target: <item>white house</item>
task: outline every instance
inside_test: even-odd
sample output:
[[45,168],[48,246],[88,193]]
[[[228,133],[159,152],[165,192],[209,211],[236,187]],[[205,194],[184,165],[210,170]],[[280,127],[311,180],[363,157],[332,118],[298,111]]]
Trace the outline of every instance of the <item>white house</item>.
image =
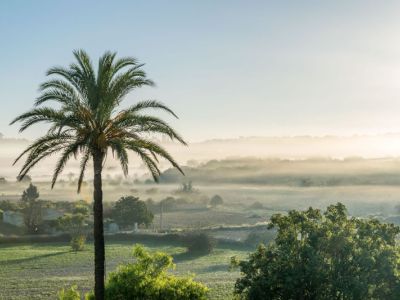
[[23,214],[19,212],[11,211],[4,211],[3,214],[3,223],[11,224],[12,225],[19,226],[19,227],[24,225],[24,221]]
[[[24,218],[22,213],[14,211],[4,211],[3,214],[3,223],[5,223],[17,226],[24,226]],[[51,208],[46,208],[42,210],[42,217],[43,221],[57,220],[57,219],[63,215],[63,212],[61,212]]]

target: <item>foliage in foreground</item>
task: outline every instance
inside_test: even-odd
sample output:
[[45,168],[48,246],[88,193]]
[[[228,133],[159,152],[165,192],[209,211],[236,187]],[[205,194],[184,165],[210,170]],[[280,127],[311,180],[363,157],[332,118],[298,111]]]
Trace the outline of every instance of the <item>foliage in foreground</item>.
[[400,253],[395,241],[396,235],[400,232],[399,228],[391,224],[383,224],[376,220],[364,220],[348,217],[344,204],[339,203],[329,206],[323,214],[318,210],[310,208],[306,211],[292,211],[286,216],[278,214],[272,217],[270,228],[277,228],[277,236],[275,242],[267,246],[260,245],[256,251],[250,255],[249,260],[237,262],[243,275],[237,281],[235,287],[235,293],[243,299],[383,299],[400,299],[400,267],[399,263]]
[[73,286],[67,289],[62,289],[58,294],[58,300],[81,300],[81,297],[76,285]]
[[[208,299],[206,297],[208,290],[203,284],[196,282],[191,278],[185,277],[177,277],[166,272],[174,268],[172,257],[162,252],[149,253],[141,246],[136,246],[133,252],[133,256],[137,260],[133,263],[122,265],[114,272],[110,273],[105,290],[105,299],[110,300],[130,299],[151,300],[199,300]],[[88,295],[88,299],[94,299],[94,295]]]

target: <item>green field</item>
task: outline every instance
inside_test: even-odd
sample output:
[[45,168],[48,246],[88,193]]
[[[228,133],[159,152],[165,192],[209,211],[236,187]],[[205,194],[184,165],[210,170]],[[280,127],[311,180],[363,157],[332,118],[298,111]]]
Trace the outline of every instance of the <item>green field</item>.
[[[70,246],[65,244],[48,243],[50,244],[24,244],[0,245],[0,299],[56,299],[57,291],[63,287],[78,284],[80,290],[88,291],[93,285],[93,245],[87,245],[86,251],[75,253],[70,252]],[[183,275],[196,273],[196,280],[203,282],[211,289],[210,299],[231,299],[232,292],[235,279],[239,276],[238,272],[232,272],[228,271],[230,256],[237,255],[243,258],[247,255],[247,251],[222,248],[216,248],[211,255],[196,257],[190,257],[185,253],[185,249],[177,246],[159,245],[152,243],[144,243],[151,250],[160,250],[173,255],[176,266],[175,273]],[[107,272],[114,270],[118,264],[130,262],[133,244],[126,242],[113,242],[106,245]]]

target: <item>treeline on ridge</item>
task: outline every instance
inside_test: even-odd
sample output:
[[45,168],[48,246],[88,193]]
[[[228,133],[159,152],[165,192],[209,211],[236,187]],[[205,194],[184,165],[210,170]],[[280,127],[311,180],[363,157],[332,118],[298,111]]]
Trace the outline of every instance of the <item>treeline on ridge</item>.
[[[298,186],[299,187],[322,186],[376,185],[396,185],[400,184],[400,179],[397,175],[400,170],[400,159],[395,158],[375,159],[352,158],[342,159],[319,158],[300,160],[272,159],[239,158],[237,159],[213,160],[194,166],[185,166],[184,170],[186,177],[198,184],[244,184]],[[173,169],[168,169],[161,174],[160,183],[179,183],[183,181],[183,176]]]

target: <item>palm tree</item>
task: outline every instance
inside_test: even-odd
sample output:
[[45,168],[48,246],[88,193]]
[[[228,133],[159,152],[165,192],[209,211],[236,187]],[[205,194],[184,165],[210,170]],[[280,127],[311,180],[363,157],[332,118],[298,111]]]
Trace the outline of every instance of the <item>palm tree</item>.
[[[102,173],[103,165],[109,151],[120,162],[124,175],[128,175],[128,152],[132,151],[142,160],[156,181],[161,173],[157,159],[162,158],[167,160],[176,168],[183,173],[180,167],[167,151],[155,142],[145,137],[151,134],[161,134],[186,145],[182,137],[162,119],[143,113],[144,109],[159,109],[177,117],[172,110],[160,102],[153,100],[141,101],[128,108],[118,110],[120,103],[128,93],[141,86],[152,86],[153,82],[147,78],[141,64],[131,57],[116,59],[116,53],[106,52],[99,60],[96,72],[87,53],[83,50],[73,51],[76,61],[67,68],[53,67],[46,72],[51,78],[40,86],[41,95],[37,98],[34,108],[15,119],[10,123],[21,122],[20,132],[37,123],[49,123],[50,127],[46,134],[32,143],[16,160],[14,164],[22,158],[26,157],[18,178],[23,178],[40,160],[59,152],[60,157],[55,167],[52,182],[53,189],[59,175],[63,170],[68,160],[73,157],[80,157],[80,175],[78,181],[78,192],[79,194],[88,162],[92,159],[94,175],[93,185],[94,211],[95,279],[95,299],[104,299],[104,268],[105,256],[103,226],[102,182]],[[50,101],[57,102],[56,108],[41,105]]]

